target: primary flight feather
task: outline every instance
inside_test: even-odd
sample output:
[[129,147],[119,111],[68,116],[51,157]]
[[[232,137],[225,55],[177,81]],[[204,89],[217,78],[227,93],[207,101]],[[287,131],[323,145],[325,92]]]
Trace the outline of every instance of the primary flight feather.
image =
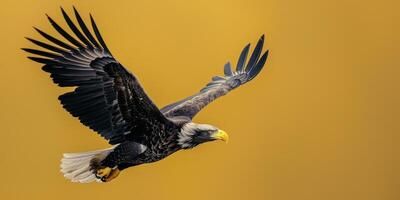
[[268,51],[262,52],[264,37],[262,35],[248,60],[250,44],[246,45],[240,54],[235,70],[229,62],[224,66],[224,76],[216,76],[199,92],[182,100],[159,109],[146,94],[136,77],[119,63],[112,55],[104,41],[92,16],[90,18],[92,31],[91,32],[75,8],[74,13],[77,23],[73,22],[66,12],[61,8],[62,14],[73,36],[47,15],[48,20],[58,33],[68,42],[64,42],[36,28],[39,34],[49,41],[45,43],[31,38],[26,39],[46,50],[23,48],[23,50],[36,56],[27,57],[34,61],[44,64],[42,69],[49,73],[54,83],[62,87],[76,87],[74,91],[59,96],[59,100],[65,109],[73,116],[79,118],[80,122],[98,133],[114,146],[108,149],[81,153],[71,153],[65,154],[61,162],[61,170],[66,178],[74,182],[86,183],[94,181],[107,182],[117,177],[120,171],[132,166],[158,161],[179,150],[192,148],[202,143],[217,140],[227,140],[228,136],[225,132],[211,125],[194,123],[192,119],[200,110],[217,98],[250,81],[261,71],[268,57]]

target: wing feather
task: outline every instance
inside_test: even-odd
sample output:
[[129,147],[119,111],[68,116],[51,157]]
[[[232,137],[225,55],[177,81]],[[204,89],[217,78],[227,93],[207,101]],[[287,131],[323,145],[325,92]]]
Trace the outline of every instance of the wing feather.
[[67,49],[72,50],[75,48],[73,47],[72,46],[65,43],[51,36],[46,33],[35,27],[33,28],[41,35],[48,40],[61,47]]
[[51,53],[52,52],[47,52],[39,50],[27,48],[23,48],[21,49],[29,53],[35,54],[37,55],[46,57],[51,58],[56,58],[60,56],[59,54]]
[[242,51],[239,57],[237,64],[236,71],[239,72],[243,71],[247,57],[250,46],[250,44],[247,44]]
[[101,35],[99,30],[98,29],[96,24],[91,14],[90,13],[90,18],[92,26],[96,36],[98,39],[100,43],[106,52],[111,55],[111,54],[108,48]]
[[[48,19],[51,24],[63,37],[76,46],[80,48],[84,48],[84,46],[69,34],[55,22],[52,18],[47,15],[46,15]],[[73,50],[73,49],[74,48],[70,49]]]
[[246,71],[250,70],[255,64],[258,60],[260,56],[262,49],[264,41],[264,35],[262,35],[260,39],[259,39],[255,48],[253,51],[253,52],[246,67]]
[[75,7],[73,7],[76,18],[81,28],[81,29],[86,36],[91,42],[93,44],[98,48],[96,49],[101,49],[100,45],[98,44],[96,40],[92,35],[85,24],[83,20],[78,12]]
[[232,70],[230,63],[231,62],[227,62],[224,66],[224,72],[225,76],[232,76],[233,75]]
[[48,50],[59,53],[64,54],[68,53],[64,50],[54,46],[38,41],[37,40],[26,37],[26,39],[39,46]]
[[249,80],[249,81],[251,80],[258,75],[258,74],[262,69],[264,66],[268,56],[269,52],[268,50],[267,50],[260,59],[254,67],[252,67],[248,73],[250,77]]
[[86,37],[81,33],[72,21],[68,15],[62,7],[61,6],[61,11],[65,20],[70,28],[74,33],[87,47],[92,48],[93,48],[92,44],[88,41]]

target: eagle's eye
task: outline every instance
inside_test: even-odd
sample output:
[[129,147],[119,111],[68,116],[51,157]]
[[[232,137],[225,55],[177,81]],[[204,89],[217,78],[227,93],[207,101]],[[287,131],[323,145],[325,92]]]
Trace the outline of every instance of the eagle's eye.
[[202,143],[208,141],[212,140],[211,139],[210,135],[211,137],[212,132],[208,130],[201,130],[197,131],[195,135],[193,137],[193,141],[196,143]]

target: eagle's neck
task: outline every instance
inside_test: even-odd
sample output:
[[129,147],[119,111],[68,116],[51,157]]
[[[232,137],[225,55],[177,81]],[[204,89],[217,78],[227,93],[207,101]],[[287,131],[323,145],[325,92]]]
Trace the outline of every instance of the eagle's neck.
[[181,129],[179,133],[178,132],[178,137],[177,141],[179,146],[184,149],[192,148],[196,146],[196,144],[194,144],[192,140],[193,136],[196,132],[195,130],[196,126],[194,123],[190,122],[184,124]]

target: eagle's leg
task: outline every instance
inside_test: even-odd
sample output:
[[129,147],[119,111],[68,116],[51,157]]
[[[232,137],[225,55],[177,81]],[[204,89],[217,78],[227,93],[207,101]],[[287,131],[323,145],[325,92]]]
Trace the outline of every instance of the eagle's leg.
[[120,164],[125,163],[130,163],[135,161],[137,156],[145,151],[147,147],[141,144],[134,142],[127,141],[118,145],[105,159],[101,161],[95,171],[97,178],[104,182],[108,182],[117,177],[122,169],[125,168],[120,168]]

